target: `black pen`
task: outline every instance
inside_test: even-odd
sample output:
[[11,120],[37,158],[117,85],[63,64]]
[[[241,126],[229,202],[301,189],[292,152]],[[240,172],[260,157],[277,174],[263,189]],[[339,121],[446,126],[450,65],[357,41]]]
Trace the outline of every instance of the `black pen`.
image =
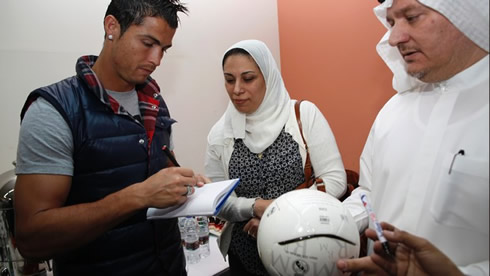
[[461,149],[453,156],[452,163],[451,161],[450,167],[448,173],[449,174],[451,174],[452,168],[454,164],[455,160],[458,155],[462,155],[463,156],[465,155],[465,151],[462,149]]
[[166,145],[165,144],[162,148],[162,149],[168,158],[173,164],[174,166],[179,167],[180,167],[179,163],[177,161]]

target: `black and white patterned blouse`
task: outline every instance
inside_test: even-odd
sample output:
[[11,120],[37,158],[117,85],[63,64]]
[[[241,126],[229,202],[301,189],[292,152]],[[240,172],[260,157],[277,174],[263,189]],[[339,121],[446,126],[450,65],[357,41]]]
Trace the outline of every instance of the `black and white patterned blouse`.
[[[236,187],[235,191],[238,197],[255,198],[259,197],[265,199],[274,199],[287,192],[293,190],[299,185],[304,182],[304,172],[302,164],[302,160],[297,142],[293,140],[292,136],[288,133],[283,128],[277,139],[264,152],[257,154],[250,151],[245,145],[241,139],[235,139],[234,148],[229,165],[229,173],[230,179],[236,178],[240,178],[240,184]],[[234,223],[230,248],[231,252],[240,259],[243,266],[251,273],[258,275],[268,275],[259,257],[256,244],[256,239],[248,235],[242,229],[248,221]]]

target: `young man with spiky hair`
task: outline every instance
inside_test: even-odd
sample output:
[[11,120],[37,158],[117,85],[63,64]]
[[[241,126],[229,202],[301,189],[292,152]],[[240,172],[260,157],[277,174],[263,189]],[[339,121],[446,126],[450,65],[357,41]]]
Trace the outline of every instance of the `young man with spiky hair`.
[[185,261],[176,219],[146,220],[146,210],[150,207],[164,208],[186,202],[189,189],[206,181],[204,177],[197,175],[190,169],[169,166],[168,157],[162,150],[163,145],[172,147],[171,134],[173,121],[155,81],[149,76],[160,64],[165,53],[172,45],[172,40],[178,26],[178,12],[186,13],[187,9],[177,0],[113,0],[109,5],[104,20],[104,44],[99,56],[82,56],[76,64],[76,75],[51,85],[34,90],[28,97],[21,114],[22,121],[19,139],[17,167],[17,181],[15,189],[16,241],[21,254],[28,259],[54,259],[54,275],[185,275]]

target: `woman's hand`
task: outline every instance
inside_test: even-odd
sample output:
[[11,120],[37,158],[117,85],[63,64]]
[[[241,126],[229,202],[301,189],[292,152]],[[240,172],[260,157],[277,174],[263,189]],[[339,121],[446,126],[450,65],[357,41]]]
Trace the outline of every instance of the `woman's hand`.
[[248,235],[254,238],[256,238],[260,221],[260,219],[256,218],[251,218],[248,223],[244,226],[243,231],[248,233]]
[[253,208],[254,208],[253,212],[255,216],[255,217],[260,219],[268,206],[273,202],[273,199],[269,200],[265,200],[260,198],[256,200]]

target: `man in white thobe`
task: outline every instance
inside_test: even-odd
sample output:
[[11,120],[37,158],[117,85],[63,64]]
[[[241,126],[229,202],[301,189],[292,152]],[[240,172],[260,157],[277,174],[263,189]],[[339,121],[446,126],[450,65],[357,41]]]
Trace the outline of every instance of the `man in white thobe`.
[[[375,8],[375,13],[388,30],[377,46],[377,51],[394,74],[393,85],[398,93],[389,100],[379,113],[371,129],[360,160],[360,185],[344,203],[356,220],[360,232],[374,227],[360,200],[360,193],[367,194],[378,219],[394,225],[398,228],[427,240],[453,263],[457,273],[468,275],[489,275],[489,34],[489,0],[388,0]],[[339,268],[345,271],[369,271],[368,267],[358,266],[361,259],[343,261]]]

